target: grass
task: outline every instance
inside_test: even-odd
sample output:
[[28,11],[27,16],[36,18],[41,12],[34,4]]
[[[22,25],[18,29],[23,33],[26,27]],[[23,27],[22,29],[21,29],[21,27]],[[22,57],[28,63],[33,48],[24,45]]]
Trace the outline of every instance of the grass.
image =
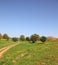
[[[4,54],[3,58],[0,59],[0,65],[58,65],[58,42],[48,42],[48,41],[44,43],[46,44],[39,43],[41,42],[37,43],[39,42],[33,44],[29,42],[25,41],[24,42],[20,42],[20,44],[10,49]],[[19,59],[19,55],[23,54],[26,53],[28,54],[24,56],[20,58]],[[16,57],[18,57],[18,58],[16,61]],[[15,60],[15,62],[12,61]]]
[[2,39],[1,41],[0,39],[0,48],[1,48],[14,43],[12,40],[7,41]]

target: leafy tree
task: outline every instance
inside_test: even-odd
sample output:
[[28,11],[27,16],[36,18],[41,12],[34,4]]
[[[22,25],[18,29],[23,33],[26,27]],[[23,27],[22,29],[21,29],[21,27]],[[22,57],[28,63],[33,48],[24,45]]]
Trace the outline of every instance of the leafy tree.
[[18,41],[18,38],[14,37],[11,39],[15,42]]
[[30,38],[28,37],[25,38],[27,39],[25,40],[30,41]]
[[41,38],[40,37],[38,34],[34,34],[32,35],[31,35],[30,39],[32,42],[33,43],[34,43]]
[[44,36],[43,35],[40,39],[40,41],[45,42],[47,38]]
[[23,35],[21,35],[20,38],[21,41],[25,41],[25,36]]
[[2,34],[0,32],[0,39],[2,39]]
[[3,39],[9,40],[9,36],[6,34],[4,34],[3,37]]

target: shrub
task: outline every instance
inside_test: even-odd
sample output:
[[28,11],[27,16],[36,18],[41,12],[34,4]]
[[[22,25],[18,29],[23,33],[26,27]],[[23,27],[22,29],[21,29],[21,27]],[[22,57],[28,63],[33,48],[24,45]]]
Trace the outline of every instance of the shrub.
[[0,39],[2,39],[2,34],[0,32]]
[[32,42],[33,43],[34,43],[41,38],[39,36],[38,34],[34,34],[32,35],[31,35],[30,39]]
[[3,39],[9,40],[9,36],[6,34],[4,34],[3,37]]
[[15,42],[18,41],[18,38],[14,37],[11,39]]
[[25,40],[30,41],[30,38],[28,37],[25,38],[27,39]]
[[26,40],[25,39],[25,36],[23,35],[21,35],[19,39],[22,41]]
[[43,35],[40,39],[40,41],[45,42],[47,38],[44,36]]

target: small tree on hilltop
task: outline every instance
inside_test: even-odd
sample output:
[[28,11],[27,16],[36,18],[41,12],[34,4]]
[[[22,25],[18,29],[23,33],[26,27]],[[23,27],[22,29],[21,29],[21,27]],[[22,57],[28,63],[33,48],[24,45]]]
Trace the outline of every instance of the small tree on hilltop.
[[6,34],[4,34],[3,37],[3,39],[9,40],[9,36]]
[[41,42],[42,40],[43,44],[45,42],[47,38],[44,36],[43,35],[40,39]]
[[34,43],[41,38],[40,37],[38,34],[34,34],[32,35],[31,35],[30,39],[32,42],[33,43]]
[[25,36],[23,35],[21,35],[19,39],[22,41],[25,41]]

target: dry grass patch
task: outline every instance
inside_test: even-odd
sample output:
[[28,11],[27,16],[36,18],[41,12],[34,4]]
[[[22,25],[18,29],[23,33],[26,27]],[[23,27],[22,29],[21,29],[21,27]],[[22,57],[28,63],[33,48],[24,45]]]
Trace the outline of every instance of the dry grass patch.
[[27,55],[29,53],[24,52],[26,53],[22,53],[15,58],[12,62],[14,62],[14,63],[19,59]]

